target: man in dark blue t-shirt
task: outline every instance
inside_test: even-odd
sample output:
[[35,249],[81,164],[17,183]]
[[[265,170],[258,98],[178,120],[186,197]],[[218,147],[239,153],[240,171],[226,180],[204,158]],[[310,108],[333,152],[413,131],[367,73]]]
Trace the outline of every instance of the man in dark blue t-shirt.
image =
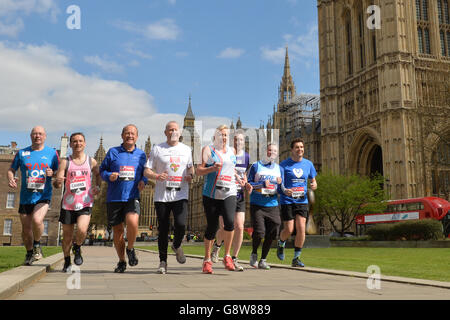
[[127,224],[127,236],[128,244],[126,250],[128,257],[128,264],[133,267],[139,263],[135,253],[134,246],[138,230],[138,225],[140,209],[140,193],[148,180],[143,176],[144,166],[147,160],[144,152],[136,147],[136,142],[138,138],[138,128],[131,124],[124,127],[122,131],[122,138],[123,142],[120,146],[109,149],[107,154],[100,167],[100,176],[108,183],[107,200],[107,209],[108,223],[113,229],[113,237],[114,243],[119,260],[114,272],[124,273],[126,266],[125,255],[124,222]]

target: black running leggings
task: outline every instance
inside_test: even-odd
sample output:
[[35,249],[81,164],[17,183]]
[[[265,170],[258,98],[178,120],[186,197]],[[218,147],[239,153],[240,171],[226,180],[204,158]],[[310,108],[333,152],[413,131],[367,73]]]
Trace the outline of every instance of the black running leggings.
[[224,223],[224,231],[234,231],[234,218],[236,207],[236,196],[230,196],[223,200],[214,199],[203,195],[203,203],[207,221],[207,227],[205,233],[205,238],[208,240],[214,240],[217,231],[219,227],[219,216],[222,215]]
[[258,248],[263,238],[264,240],[262,248],[262,252],[261,259],[266,259],[272,244],[273,240],[275,240],[278,234],[278,230],[281,223],[280,215],[278,206],[272,207],[264,207],[252,204],[251,204],[250,208],[251,216],[251,220],[253,229],[252,238],[252,253],[257,253]]
[[155,208],[158,220],[158,229],[159,233],[158,240],[158,246],[160,261],[167,261],[168,238],[170,223],[170,212],[173,211],[174,223],[174,240],[173,244],[176,249],[181,245],[185,232],[186,221],[188,212],[188,200],[183,199],[178,201],[170,202],[155,202]]

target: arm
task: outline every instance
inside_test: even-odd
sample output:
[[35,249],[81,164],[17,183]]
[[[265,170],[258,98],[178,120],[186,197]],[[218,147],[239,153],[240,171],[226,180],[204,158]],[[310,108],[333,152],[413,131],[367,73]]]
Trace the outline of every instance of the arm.
[[65,170],[67,166],[68,162],[68,160],[64,158],[65,159],[62,159],[58,169],[56,173],[56,178],[53,182],[53,186],[56,188],[60,188],[64,182],[65,178]]
[[255,179],[257,163],[255,163],[251,166],[247,179],[248,183],[254,188],[252,189],[260,189],[264,187],[265,186],[265,182],[259,181],[260,182],[255,182],[254,179]]
[[13,188],[17,188],[17,182],[15,178],[15,172],[16,172],[13,168],[9,168],[7,172],[8,182],[9,187]]
[[99,168],[100,175],[103,180],[108,182],[109,181],[113,182],[117,180],[120,173],[116,172],[109,172],[111,160],[111,148],[106,155],[102,163]]
[[92,173],[95,178],[95,184],[96,188],[94,190],[93,194],[95,195],[99,193],[100,192],[101,184],[102,180],[100,175],[99,168],[97,161],[93,158],[89,158],[91,159],[91,163]]
[[202,164],[198,165],[196,170],[196,174],[200,176],[203,176],[215,171],[219,171],[221,169],[222,165],[222,164],[216,162],[213,166],[207,167],[206,168],[206,164],[208,160],[211,155],[211,151],[209,147],[205,146],[202,151]]
[[310,179],[310,185],[312,190],[316,190],[317,188],[317,182],[315,178],[311,178],[313,179]]

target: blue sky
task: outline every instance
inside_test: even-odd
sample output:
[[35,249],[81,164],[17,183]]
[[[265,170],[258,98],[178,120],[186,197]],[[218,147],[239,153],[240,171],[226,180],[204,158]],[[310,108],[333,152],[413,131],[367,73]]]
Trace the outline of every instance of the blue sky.
[[[205,127],[215,127],[224,122],[228,124],[239,115],[245,127],[259,127],[260,119],[266,122],[278,97],[277,91],[283,71],[285,45],[289,46],[291,71],[298,93],[319,93],[319,75],[317,29],[317,9],[315,0],[135,0],[131,1],[115,0],[0,0],[0,108],[1,116],[0,145],[7,145],[16,140],[21,148],[29,144],[29,132],[32,126],[42,124],[48,131],[47,145],[59,147],[59,137],[66,132],[82,131],[86,133],[89,153],[95,151],[102,134],[107,147],[119,144],[121,128],[128,123],[136,123],[140,130],[139,144],[143,144],[149,134],[154,143],[162,142],[164,125],[168,120],[182,121],[191,93],[193,112]],[[65,22],[71,15],[65,11],[71,5],[79,6],[81,13],[81,30],[69,30]]]

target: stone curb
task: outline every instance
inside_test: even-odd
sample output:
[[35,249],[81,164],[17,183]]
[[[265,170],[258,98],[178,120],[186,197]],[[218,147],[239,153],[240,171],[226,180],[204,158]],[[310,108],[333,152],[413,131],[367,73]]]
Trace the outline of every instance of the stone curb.
[[[350,271],[346,271],[327,269],[315,268],[311,267],[297,268],[284,265],[280,264],[274,264],[270,263],[270,268],[278,268],[289,269],[299,271],[317,273],[335,275],[368,279],[369,275],[365,273]],[[439,288],[450,289],[450,282],[439,281],[420,279],[401,277],[389,276],[381,275],[379,280],[384,281],[417,285],[437,287]],[[189,254],[185,254],[186,257],[201,259],[205,258],[202,256]],[[144,249],[140,249],[136,248],[138,250],[151,253],[158,254],[158,251]],[[240,263],[250,264],[248,260],[239,260]],[[171,255],[176,255],[173,253],[167,253]]]
[[63,259],[63,253],[58,253],[53,255],[35,262],[30,266],[20,266],[10,270],[0,273],[0,300],[3,300],[22,290],[33,282],[40,279],[58,263]]

